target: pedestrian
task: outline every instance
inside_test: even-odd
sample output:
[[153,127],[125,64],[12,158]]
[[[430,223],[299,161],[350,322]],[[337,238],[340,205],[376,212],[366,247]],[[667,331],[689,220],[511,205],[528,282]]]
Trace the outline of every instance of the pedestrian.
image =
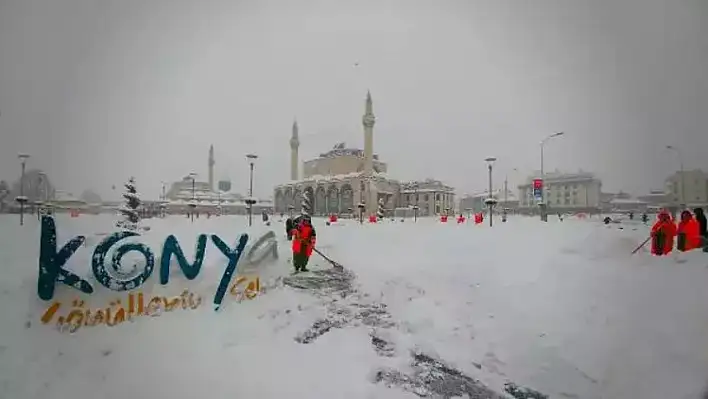
[[707,220],[703,208],[698,207],[694,209],[694,214],[697,221],[699,225],[699,234],[701,237],[701,244],[704,252],[708,252],[708,241]]
[[652,240],[651,253],[658,256],[667,255],[672,252],[673,249],[674,239],[676,235],[676,226],[673,221],[669,212],[663,209],[658,215],[657,220],[653,226],[652,225],[651,234]]
[[285,222],[285,229],[288,242],[292,240],[292,233],[295,226],[294,221],[292,217],[288,217]]
[[681,214],[681,219],[678,225],[677,232],[677,249],[683,252],[692,250],[701,247],[700,225],[694,218],[691,212],[685,209]]
[[293,264],[295,268],[295,272],[308,272],[307,266],[310,257],[316,244],[316,231],[312,225],[310,215],[303,214],[294,221],[295,226],[292,231],[292,242]]

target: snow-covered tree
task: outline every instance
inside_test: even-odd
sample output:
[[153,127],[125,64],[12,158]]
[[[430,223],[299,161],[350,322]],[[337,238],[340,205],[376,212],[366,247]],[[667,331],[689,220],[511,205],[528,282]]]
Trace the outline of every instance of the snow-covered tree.
[[7,199],[10,193],[9,186],[6,181],[2,180],[4,181],[0,181],[0,212],[4,211],[5,205],[6,199]]
[[383,198],[380,198],[378,202],[377,217],[380,221],[381,220],[383,219],[385,215],[385,211],[384,202]]
[[312,206],[313,201],[312,200],[310,191],[305,191],[302,196],[301,211],[302,214],[312,216],[313,204]]
[[129,181],[124,185],[126,191],[123,195],[125,202],[119,210],[122,220],[117,221],[116,226],[127,230],[137,230],[139,221],[140,221],[139,208],[141,204],[141,201],[137,193],[135,184],[135,180],[132,176]]

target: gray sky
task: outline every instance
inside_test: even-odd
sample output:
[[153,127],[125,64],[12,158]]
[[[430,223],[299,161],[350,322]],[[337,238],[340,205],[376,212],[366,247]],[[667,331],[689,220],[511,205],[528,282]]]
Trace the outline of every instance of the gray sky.
[[245,153],[254,152],[261,156],[256,167],[255,195],[271,196],[273,185],[289,179],[289,137],[293,117],[298,119],[301,135],[301,161],[327,150],[340,140],[357,147],[363,146],[361,118],[367,88],[371,90],[376,117],[374,150],[389,164],[389,175],[403,179],[434,177],[456,187],[458,194],[483,190],[487,184],[484,158],[491,155],[499,158],[494,179],[502,181],[506,172],[514,185],[519,179],[513,167],[525,173],[538,168],[538,141],[558,129],[569,133],[546,147],[546,169],[596,171],[608,192],[623,188],[635,193],[662,187],[663,178],[678,167],[677,156],[663,149],[667,143],[683,148],[686,167],[708,169],[708,0],[548,0],[324,1],[62,0],[0,0],[0,179],[14,181],[19,175],[18,151],[32,154],[28,166],[45,169],[57,187],[77,194],[89,187],[105,197],[116,196],[110,190],[133,174],[144,197],[157,197],[161,181],[173,181],[195,170],[205,180],[208,146],[215,144],[217,178],[230,177],[236,190],[245,192],[248,186]]

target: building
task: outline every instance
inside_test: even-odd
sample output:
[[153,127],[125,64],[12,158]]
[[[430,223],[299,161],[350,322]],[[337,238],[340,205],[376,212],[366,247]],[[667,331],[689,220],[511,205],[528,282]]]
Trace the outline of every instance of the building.
[[[209,148],[208,167],[208,182],[199,181],[192,175],[185,176],[180,180],[172,183],[164,196],[164,201],[168,213],[186,213],[193,209],[199,213],[246,214],[248,210],[245,197],[238,193],[220,190],[224,188],[231,188],[230,182],[226,185],[224,181],[219,182],[219,190],[214,190],[214,168],[215,162],[213,145]],[[256,199],[256,203],[253,207],[253,213],[259,213],[265,210],[272,214],[273,201]]]
[[615,213],[622,212],[646,212],[648,208],[648,203],[644,201],[638,199],[628,198],[612,198],[609,202],[607,207],[602,210]]
[[708,204],[708,175],[701,170],[697,169],[696,170],[677,172],[665,179],[665,193],[670,204],[688,206],[688,207],[701,206]]
[[393,211],[400,208],[411,209],[418,199],[419,215],[432,215],[454,207],[454,189],[437,180],[432,179],[410,182],[401,182],[388,176],[388,165],[379,158],[373,151],[374,140],[373,131],[375,120],[371,95],[367,93],[363,118],[364,142],[364,149],[347,147],[345,143],[336,144],[331,150],[303,163],[303,177],[299,172],[299,128],[297,122],[293,123],[290,141],[290,175],[291,181],[274,187],[274,205],[276,213],[287,213],[300,210],[302,200],[306,195],[312,204],[314,215],[339,214],[357,214],[361,208],[367,215],[375,214],[380,204],[385,209],[387,216],[391,216]]
[[80,212],[92,211],[97,213],[100,209],[100,204],[90,204],[68,192],[60,190],[55,190],[53,198],[45,203],[44,206],[55,212],[81,211]]
[[413,206],[418,206],[418,216],[427,216],[455,212],[455,197],[454,188],[445,184],[438,180],[430,179],[426,179],[422,181],[405,182],[400,184],[397,208],[410,209],[414,209]]
[[617,193],[610,193],[600,192],[600,208],[604,211],[611,211],[615,208],[620,204],[624,207],[629,206],[635,201],[630,194],[620,191]]
[[637,199],[646,203],[648,210],[658,210],[667,207],[669,203],[668,198],[670,197],[662,190],[651,190],[648,194],[638,196]]
[[[460,201],[459,208],[460,212],[475,213],[486,211],[488,207],[485,202],[490,196],[488,190],[483,191],[485,192],[464,196]],[[509,189],[504,195],[504,190],[492,190],[492,196],[497,202],[494,209],[498,211],[499,210],[507,209],[513,211],[517,210],[520,202],[513,193]]]
[[[582,171],[576,173],[561,173],[556,171],[544,173],[544,201],[547,205],[549,212],[581,211],[586,212],[600,209],[602,182],[591,173]],[[528,178],[526,182],[518,186],[519,192],[519,211],[534,212],[539,205],[533,197],[533,180],[541,177],[539,172]]]

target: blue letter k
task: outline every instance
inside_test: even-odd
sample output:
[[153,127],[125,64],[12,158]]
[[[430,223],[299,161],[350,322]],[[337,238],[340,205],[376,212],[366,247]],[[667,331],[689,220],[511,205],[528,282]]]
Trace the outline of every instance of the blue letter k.
[[60,251],[56,252],[56,229],[53,217],[49,216],[42,216],[41,225],[39,272],[37,290],[38,296],[43,300],[48,301],[53,298],[56,282],[61,282],[89,295],[93,292],[93,288],[89,283],[70,271],[63,268],[68,259],[75,253],[85,240],[85,236],[78,236],[74,238],[62,247]]

